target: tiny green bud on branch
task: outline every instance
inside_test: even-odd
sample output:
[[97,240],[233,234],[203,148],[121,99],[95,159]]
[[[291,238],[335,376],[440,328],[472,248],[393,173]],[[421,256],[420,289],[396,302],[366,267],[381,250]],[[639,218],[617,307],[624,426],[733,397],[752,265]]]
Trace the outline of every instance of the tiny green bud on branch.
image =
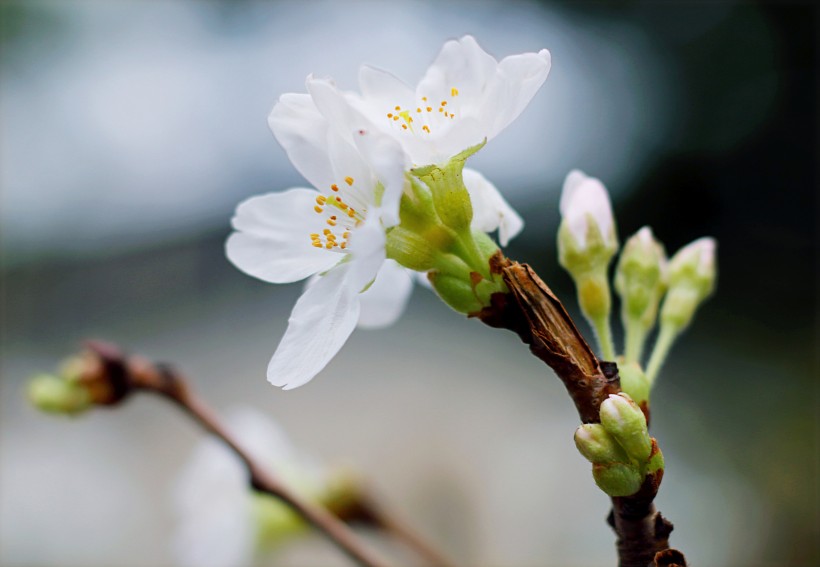
[[625,450],[629,457],[640,462],[647,460],[651,452],[651,443],[647,427],[646,419],[642,410],[625,393],[611,395],[601,405],[601,423]]
[[661,297],[665,288],[666,270],[666,257],[663,247],[654,237],[649,227],[644,227],[627,240],[620,257],[615,275],[615,287],[621,298],[621,317],[626,337],[625,356],[626,362],[639,362],[646,336],[654,325]]
[[716,278],[716,241],[712,238],[701,238],[680,249],[669,262],[669,285],[661,310],[660,319],[661,325],[660,332],[648,364],[646,374],[651,384],[655,379],[675,339],[690,324],[697,309],[714,291]]

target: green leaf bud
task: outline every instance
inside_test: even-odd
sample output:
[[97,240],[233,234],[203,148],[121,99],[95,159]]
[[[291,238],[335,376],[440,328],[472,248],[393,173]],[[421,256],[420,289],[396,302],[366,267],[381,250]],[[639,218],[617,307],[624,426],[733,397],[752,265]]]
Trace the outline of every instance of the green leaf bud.
[[628,395],[621,393],[619,394],[612,394],[601,404],[600,413],[601,422],[608,432],[612,435],[631,458],[641,462],[645,461],[649,458],[652,446],[645,417],[642,411]]
[[601,424],[583,424],[577,428],[574,437],[576,446],[581,454],[593,464],[605,464],[617,462],[628,462],[629,460],[626,454],[616,441]]
[[629,496],[638,492],[643,482],[644,476],[637,467],[629,464],[621,463],[613,463],[609,464],[594,464],[592,470],[594,479],[599,488],[610,496],[615,497]]
[[88,389],[75,381],[61,378],[53,375],[42,374],[34,377],[29,381],[27,394],[31,403],[41,411],[58,414],[78,414],[91,407],[92,401]]

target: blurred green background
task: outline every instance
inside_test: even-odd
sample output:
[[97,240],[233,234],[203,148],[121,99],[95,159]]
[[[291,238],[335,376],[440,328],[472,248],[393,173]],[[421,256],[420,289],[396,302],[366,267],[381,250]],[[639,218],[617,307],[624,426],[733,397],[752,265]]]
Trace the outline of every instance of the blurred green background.
[[[653,428],[668,462],[658,507],[677,525],[671,541],[686,552],[693,565],[807,566],[819,563],[817,325],[817,8],[810,3],[688,2],[379,2],[7,1],[0,2],[0,209],[2,306],[0,364],[0,565],[171,565],[170,542],[175,520],[170,504],[172,484],[200,434],[171,408],[148,398],[67,421],[36,414],[24,401],[24,380],[34,372],[51,369],[87,337],[104,338],[183,368],[218,408],[251,403],[275,417],[299,445],[330,461],[348,461],[367,473],[387,501],[464,565],[587,566],[614,564],[613,537],[603,520],[609,507],[571,441],[577,418],[560,382],[513,337],[451,313],[425,289],[417,289],[404,319],[386,332],[357,332],[328,368],[306,387],[284,393],[267,385],[263,373],[301,286],[270,286],[235,271],[222,254],[233,208],[243,197],[303,184],[266,128],[266,115],[281,92],[300,91],[306,74],[333,75],[343,88],[354,88],[356,67],[364,61],[389,69],[411,83],[417,80],[445,40],[470,32],[496,57],[548,47],[554,60],[551,75],[522,118],[478,154],[473,164],[498,185],[528,224],[507,255],[531,263],[577,315],[569,278],[557,268],[554,236],[561,179],[574,167],[601,178],[610,189],[622,240],[647,223],[671,252],[703,234],[718,238],[719,288],[673,351],[653,397]],[[292,546],[278,559],[287,565],[345,564],[317,537]]]

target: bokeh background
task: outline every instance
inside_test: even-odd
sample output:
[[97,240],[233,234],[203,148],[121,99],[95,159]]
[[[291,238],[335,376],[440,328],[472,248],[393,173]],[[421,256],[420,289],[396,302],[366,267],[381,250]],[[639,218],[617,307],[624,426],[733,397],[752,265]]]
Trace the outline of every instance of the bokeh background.
[[[509,256],[531,263],[576,313],[569,278],[557,268],[554,237],[561,180],[571,168],[580,168],[609,185],[622,239],[648,223],[671,252],[703,234],[719,239],[719,289],[673,352],[653,397],[653,428],[667,458],[667,473],[657,504],[676,524],[672,543],[686,551],[693,566],[808,566],[820,563],[818,502],[817,227],[817,8],[807,3],[693,2],[342,2],[5,0],[0,5],[0,228],[2,232],[2,327],[0,401],[0,564],[10,566],[172,566],[173,483],[201,435],[171,407],[153,399],[136,399],[115,411],[96,411],[73,420],[38,415],[24,402],[25,380],[34,372],[51,369],[87,337],[105,338],[182,367],[217,408],[252,404],[277,419],[300,447],[329,462],[348,462],[366,473],[387,501],[465,566],[599,566],[614,564],[613,537],[603,520],[609,507],[571,441],[577,418],[560,382],[515,339],[449,312],[427,289],[417,289],[404,319],[385,332],[358,332],[323,373],[305,387],[284,393],[267,385],[263,372],[301,287],[268,285],[239,273],[224,259],[223,246],[234,205],[248,196],[303,183],[267,129],[266,116],[280,93],[302,90],[306,74],[332,75],[343,88],[355,88],[356,69],[362,61],[389,69],[413,84],[446,40],[470,32],[496,57],[547,47],[553,54],[552,74],[523,116],[474,158],[473,164],[498,185],[527,221],[525,232],[509,246]],[[310,537],[288,548],[268,565],[345,565],[325,541]]]

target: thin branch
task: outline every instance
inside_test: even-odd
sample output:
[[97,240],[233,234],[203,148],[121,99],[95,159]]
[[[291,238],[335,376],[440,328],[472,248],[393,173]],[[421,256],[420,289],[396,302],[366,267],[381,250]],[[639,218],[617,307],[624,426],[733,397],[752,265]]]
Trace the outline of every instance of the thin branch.
[[[221,423],[212,409],[193,392],[181,375],[168,366],[158,365],[137,357],[126,358],[119,349],[105,343],[91,342],[88,347],[103,360],[104,372],[115,379],[110,382],[117,385],[111,390],[120,390],[125,381],[131,389],[145,391],[160,395],[174,402],[200,425],[227,445],[242,461],[248,471],[250,486],[256,490],[275,496],[290,506],[316,529],[323,533],[341,550],[357,563],[365,567],[387,567],[388,563],[365,546],[358,536],[343,522],[321,507],[302,499],[263,467],[241,447],[234,436]],[[118,400],[124,398],[122,394],[117,396]]]

